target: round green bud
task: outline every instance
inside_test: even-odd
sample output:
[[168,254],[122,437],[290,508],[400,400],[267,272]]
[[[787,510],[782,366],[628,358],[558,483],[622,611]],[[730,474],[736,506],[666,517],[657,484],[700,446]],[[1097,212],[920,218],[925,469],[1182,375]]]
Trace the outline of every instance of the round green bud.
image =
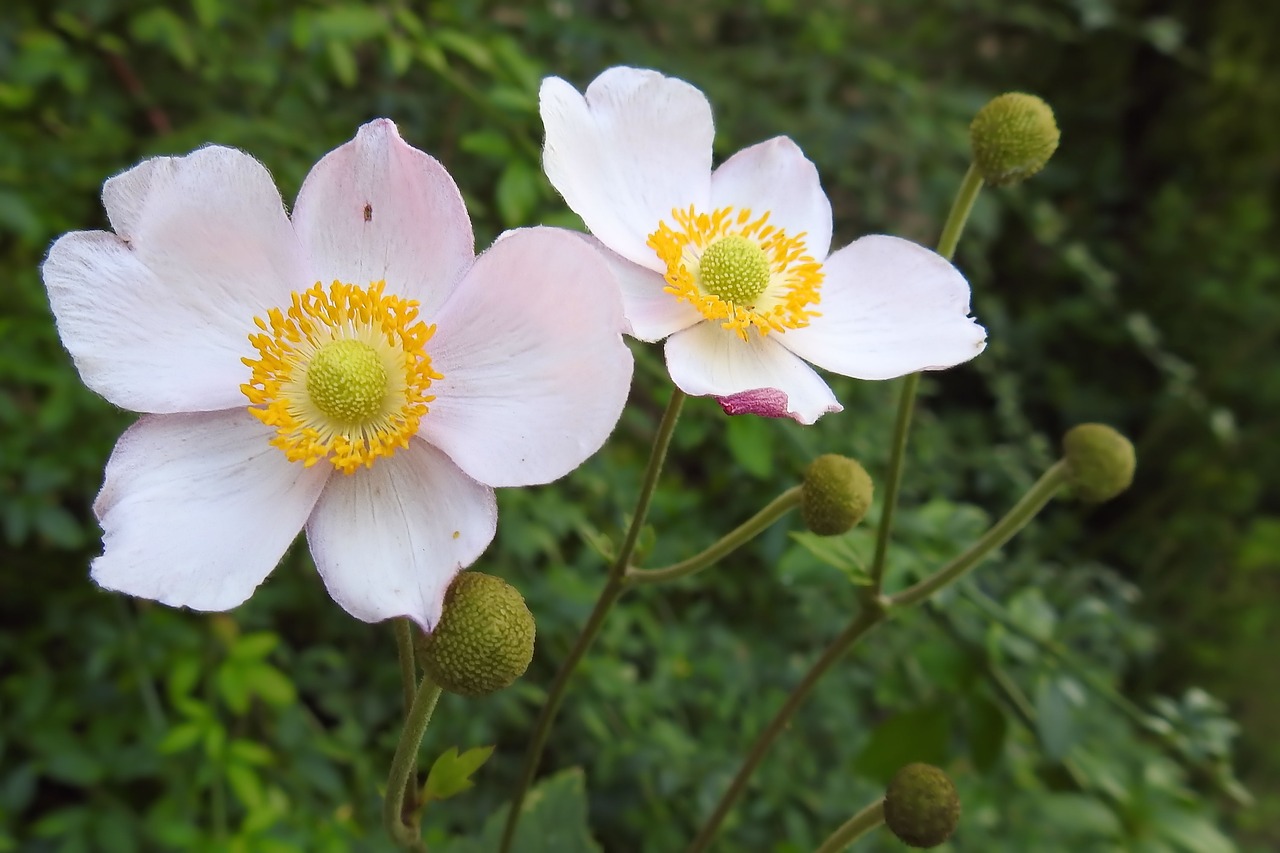
[[945,842],[954,832],[960,818],[960,802],[954,784],[940,768],[922,763],[912,763],[901,768],[890,781],[884,800],[885,823],[898,838],[909,846],[917,848],[933,848]]
[[1092,503],[1106,502],[1124,491],[1132,482],[1136,465],[1135,451],[1131,442],[1116,430],[1104,424],[1089,423],[1076,426],[1067,432],[1063,440],[1064,457],[1073,494],[1081,500]]
[[977,113],[970,126],[970,138],[974,164],[988,184],[998,186],[1016,184],[1040,171],[1053,155],[1059,144],[1060,134],[1051,108],[1039,97],[1022,93],[1006,93],[990,101]]
[[469,571],[458,574],[446,592],[442,617],[432,632],[419,638],[417,649],[425,674],[444,690],[469,697],[483,696],[508,686],[525,672],[532,658],[535,633],[534,620],[521,595],[514,587],[494,576]]
[[810,531],[823,536],[839,535],[849,530],[862,519],[871,505],[873,494],[872,479],[857,461],[835,454],[826,454],[816,458],[805,471],[802,488],[800,508],[805,525]]

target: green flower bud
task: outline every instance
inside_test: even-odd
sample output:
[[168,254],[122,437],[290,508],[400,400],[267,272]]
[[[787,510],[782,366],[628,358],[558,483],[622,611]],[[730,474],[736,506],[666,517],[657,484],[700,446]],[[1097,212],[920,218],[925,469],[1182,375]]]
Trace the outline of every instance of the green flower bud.
[[432,633],[418,637],[417,650],[426,675],[445,690],[468,697],[484,696],[508,686],[524,673],[532,658],[535,633],[534,620],[521,595],[514,587],[494,576],[469,571],[458,574],[446,592],[442,617]]
[[1130,441],[1108,425],[1091,423],[1078,425],[1067,432],[1063,440],[1064,456],[1067,466],[1070,485],[1075,496],[1081,500],[1092,503],[1107,501],[1124,491],[1132,482],[1136,465],[1135,451]]
[[825,536],[839,535],[849,530],[862,519],[871,505],[873,494],[873,483],[864,468],[854,460],[836,454],[825,454],[815,459],[805,472],[801,494],[801,512],[806,527],[814,533]]
[[1042,169],[1057,149],[1060,136],[1051,108],[1039,97],[1022,93],[1006,93],[991,100],[977,113],[970,126],[970,138],[974,164],[987,183],[994,187],[1019,183]]
[[945,842],[955,830],[960,816],[960,802],[954,784],[941,769],[924,763],[912,763],[901,768],[890,781],[884,800],[885,823],[898,838],[909,846],[917,848],[932,848]]

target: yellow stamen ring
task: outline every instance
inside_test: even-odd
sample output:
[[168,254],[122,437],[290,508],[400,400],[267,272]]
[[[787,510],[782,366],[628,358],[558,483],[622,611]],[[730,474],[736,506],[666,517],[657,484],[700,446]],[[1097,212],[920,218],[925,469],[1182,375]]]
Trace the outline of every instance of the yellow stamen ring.
[[282,450],[290,461],[301,461],[307,468],[325,459],[346,475],[408,445],[434,397],[427,393],[433,381],[444,378],[433,370],[425,348],[436,328],[418,320],[418,302],[384,294],[385,283],[380,281],[365,287],[334,281],[327,290],[319,283],[302,293],[294,292],[288,309],[272,308],[265,319],[253,319],[260,332],[248,335],[260,358],[242,360],[252,371],[251,380],[240,388],[250,401],[249,412],[265,424],[277,428],[271,444]]
[[735,331],[745,341],[752,327],[761,335],[807,326],[810,319],[821,315],[810,307],[819,303],[823,277],[822,264],[808,254],[803,232],[791,237],[784,230],[768,224],[769,212],[754,218],[750,209],[720,208],[707,215],[690,206],[687,210],[673,209],[674,229],[663,220],[647,242],[666,266],[666,292],[693,305],[706,319],[720,322],[723,328]]

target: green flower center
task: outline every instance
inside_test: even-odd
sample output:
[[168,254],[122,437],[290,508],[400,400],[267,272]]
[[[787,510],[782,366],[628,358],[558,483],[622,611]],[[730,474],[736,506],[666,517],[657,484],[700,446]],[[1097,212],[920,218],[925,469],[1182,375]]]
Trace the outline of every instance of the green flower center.
[[342,339],[327,343],[317,351],[308,364],[306,374],[306,390],[314,406],[328,417],[345,424],[360,424],[373,418],[381,412],[388,387],[388,374],[376,350],[368,344],[358,340]]
[[710,244],[703,253],[698,273],[699,281],[706,292],[726,302],[741,305],[751,305],[758,296],[764,292],[770,281],[770,262],[764,250],[756,241],[739,235],[728,235]]

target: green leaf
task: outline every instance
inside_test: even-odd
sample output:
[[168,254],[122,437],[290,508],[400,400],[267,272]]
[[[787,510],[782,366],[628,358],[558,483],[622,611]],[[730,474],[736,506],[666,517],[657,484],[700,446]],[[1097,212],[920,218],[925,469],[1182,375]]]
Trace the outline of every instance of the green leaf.
[[1094,797],[1083,794],[1059,793],[1046,795],[1037,805],[1039,823],[1056,835],[1061,834],[1071,838],[1079,838],[1120,840],[1124,834],[1124,829],[1118,817],[1105,803]]
[[870,583],[870,578],[865,566],[863,555],[869,551],[866,532],[857,528],[839,536],[819,536],[810,532],[791,532],[790,536],[798,544],[819,560],[840,570],[856,585],[866,585]]
[[516,160],[510,163],[499,178],[496,189],[496,203],[504,225],[513,227],[527,221],[531,216],[540,196],[542,179],[540,173],[531,168],[526,162]]
[[773,471],[773,459],[774,433],[766,419],[755,417],[730,417],[726,423],[726,442],[735,462],[751,475],[761,479],[771,478]]
[[898,714],[880,725],[872,732],[868,741],[854,763],[854,769],[860,774],[886,784],[896,771],[908,763],[923,762],[941,766],[947,762],[949,750],[950,726],[947,708],[940,703]]
[[[544,780],[530,791],[522,804],[520,821],[512,849],[525,853],[599,853],[601,847],[592,839],[587,820],[587,805],[583,771],[579,768],[570,768]],[[497,849],[502,835],[508,808],[505,804],[489,816],[479,838],[459,839],[432,847],[433,853],[489,853]]]
[[262,663],[244,668],[243,682],[247,691],[273,706],[280,707],[292,705],[296,700],[296,689],[289,677],[280,670],[269,664]]
[[976,769],[985,772],[994,767],[1002,755],[1008,726],[1007,717],[999,705],[984,695],[975,694],[970,698],[968,719],[970,755]]
[[493,754],[494,746],[473,748],[460,755],[456,747],[451,747],[438,757],[431,767],[423,791],[423,802],[448,799],[473,787],[474,783],[470,778],[485,762]]
[[279,637],[274,632],[263,631],[243,635],[237,638],[230,652],[230,658],[238,660],[257,660],[265,657],[279,645]]
[[1077,710],[1084,700],[1079,687],[1073,679],[1064,676],[1041,679],[1035,698],[1037,733],[1043,749],[1051,760],[1060,761],[1079,740]]
[[171,728],[158,745],[157,750],[162,754],[173,754],[182,752],[194,746],[199,740],[204,730],[204,726],[193,722],[187,722]]

